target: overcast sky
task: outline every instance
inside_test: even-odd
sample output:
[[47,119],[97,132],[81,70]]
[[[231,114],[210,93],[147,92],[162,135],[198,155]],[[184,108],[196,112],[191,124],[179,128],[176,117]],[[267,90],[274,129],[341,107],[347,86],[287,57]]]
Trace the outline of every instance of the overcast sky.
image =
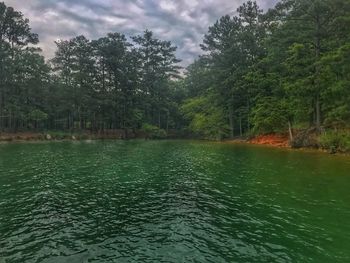
[[[177,57],[184,61],[180,64],[185,66],[192,62],[201,52],[199,46],[209,26],[213,24],[217,19],[226,14],[234,14],[238,6],[242,4],[245,0],[128,0],[13,0],[4,0],[6,5],[11,6],[20,11],[30,20],[30,24],[34,32],[39,34],[40,44],[46,57],[49,58],[53,56],[55,49],[54,41],[58,39],[67,39],[82,34],[91,39],[96,39],[110,32],[119,32],[129,36],[140,34],[146,29],[152,30],[159,39],[172,41],[178,48]],[[276,0],[258,0],[259,6],[265,10],[273,6]]]

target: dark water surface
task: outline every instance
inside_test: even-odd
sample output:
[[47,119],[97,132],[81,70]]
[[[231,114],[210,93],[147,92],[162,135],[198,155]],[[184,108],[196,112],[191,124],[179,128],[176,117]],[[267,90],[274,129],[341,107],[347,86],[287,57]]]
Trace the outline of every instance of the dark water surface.
[[132,141],[128,142],[99,141],[95,142],[76,142],[17,144],[0,144],[0,262],[68,262],[269,262],[350,262],[350,158],[331,156],[325,154],[297,152],[260,147],[189,141]]

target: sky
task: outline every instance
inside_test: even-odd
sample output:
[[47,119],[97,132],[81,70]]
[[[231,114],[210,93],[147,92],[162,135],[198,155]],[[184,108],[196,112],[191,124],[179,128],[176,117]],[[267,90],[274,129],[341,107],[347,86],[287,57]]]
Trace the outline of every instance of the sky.
[[[192,62],[201,52],[200,45],[203,39],[204,34],[208,31],[208,27],[222,16],[228,14],[233,15],[244,0],[3,0],[7,6],[11,6],[20,11],[28,18],[33,32],[39,34],[40,45],[46,58],[50,58],[54,55],[55,49],[54,41],[68,39],[82,34],[91,39],[96,39],[104,36],[109,32],[118,32],[130,36],[141,34],[146,29],[153,31],[156,37],[160,39],[170,41],[178,47],[177,57],[182,60],[181,65],[186,66]],[[259,6],[265,10],[274,6],[277,0],[257,0]]]

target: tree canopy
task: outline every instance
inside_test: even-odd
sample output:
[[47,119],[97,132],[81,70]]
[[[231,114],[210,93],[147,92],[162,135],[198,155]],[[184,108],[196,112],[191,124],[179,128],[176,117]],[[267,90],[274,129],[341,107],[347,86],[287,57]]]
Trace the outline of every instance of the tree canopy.
[[[279,132],[289,131],[292,137],[293,127],[314,127],[319,133],[324,129],[339,125],[345,129],[349,123],[350,104],[348,80],[349,76],[349,52],[350,0],[281,0],[275,7],[264,12],[259,8],[256,2],[248,1],[237,9],[237,16],[223,16],[211,27],[204,38],[202,47],[205,55],[188,68],[186,80],[191,97],[183,108],[190,110],[194,100],[205,100],[203,96],[212,102],[197,113],[198,109],[193,109],[193,114],[186,113],[192,126],[196,126],[198,114],[204,114],[201,122],[210,122],[212,117],[204,112],[214,105],[219,108],[222,114],[216,123],[222,123],[221,119],[227,119],[216,131],[219,135],[226,130],[226,138],[244,134]],[[208,131],[205,127],[202,132]],[[230,129],[225,129],[228,124]]]
[[131,38],[119,33],[110,33],[98,40],[90,40],[83,36],[78,36],[68,40],[61,40],[55,42],[57,48],[53,59],[46,62],[39,49],[34,47],[38,42],[38,36],[32,33],[27,19],[20,13],[2,3],[0,3],[0,121],[0,130],[7,130],[12,131],[36,129],[55,129],[59,130],[88,129],[95,131],[102,131],[106,129],[140,129],[143,124],[155,125],[162,129],[177,128],[179,117],[178,104],[180,99],[176,91],[174,82],[178,76],[178,60],[175,55],[177,48],[167,41],[163,41],[155,38],[152,32],[147,30],[142,34]]
[[248,1],[238,8],[234,16],[225,15],[217,20],[208,30],[201,45],[203,53],[181,75],[175,47],[171,42],[157,39],[149,29],[137,36],[128,36],[115,32],[94,40],[81,36],[55,42],[56,50],[55,57],[46,62],[38,47],[39,36],[31,32],[29,21],[20,13],[0,2],[0,130],[13,131],[39,129],[103,131],[109,129],[135,130],[149,127],[167,130],[171,129],[182,130],[207,138],[230,138],[256,133],[289,132],[291,139],[295,128],[313,128],[319,133],[328,128],[348,128],[350,117],[350,0],[282,0],[274,7],[264,12],[255,1]]

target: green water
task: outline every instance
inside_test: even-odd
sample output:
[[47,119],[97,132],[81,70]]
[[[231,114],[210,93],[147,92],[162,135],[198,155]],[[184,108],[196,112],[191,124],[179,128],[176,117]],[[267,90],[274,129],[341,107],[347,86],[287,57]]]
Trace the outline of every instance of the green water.
[[331,156],[325,154],[297,152],[252,146],[186,141],[127,141],[73,142],[18,144],[0,144],[0,262],[70,262],[293,262],[350,262],[350,158]]

